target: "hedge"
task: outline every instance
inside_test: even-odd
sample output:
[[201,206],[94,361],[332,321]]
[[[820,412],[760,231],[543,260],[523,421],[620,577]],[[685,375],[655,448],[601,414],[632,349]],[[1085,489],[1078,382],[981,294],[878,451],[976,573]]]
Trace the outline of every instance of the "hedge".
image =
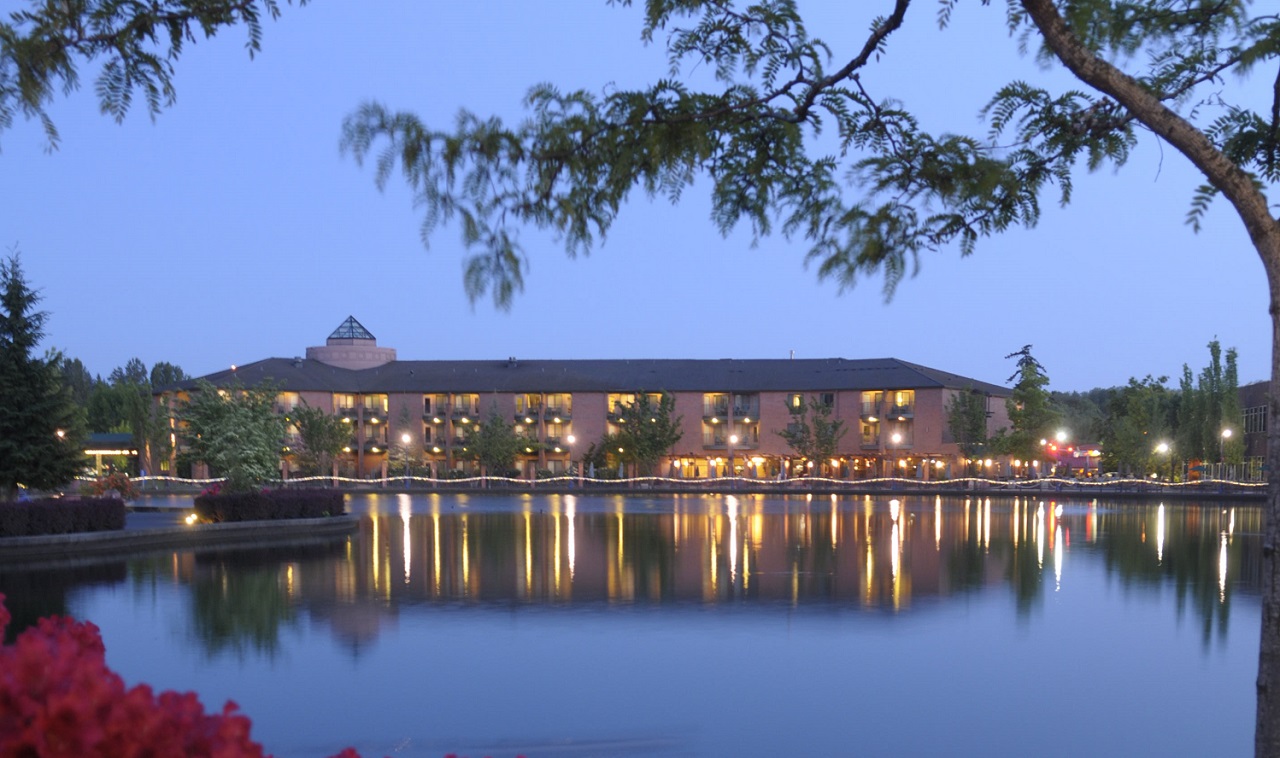
[[203,522],[227,522],[325,517],[343,515],[345,511],[344,495],[341,491],[322,489],[289,489],[238,493],[203,493],[194,499],[196,517]]
[[123,500],[116,498],[61,499],[56,497],[31,501],[0,502],[0,537],[15,537],[117,530],[123,529],[125,522],[125,504]]

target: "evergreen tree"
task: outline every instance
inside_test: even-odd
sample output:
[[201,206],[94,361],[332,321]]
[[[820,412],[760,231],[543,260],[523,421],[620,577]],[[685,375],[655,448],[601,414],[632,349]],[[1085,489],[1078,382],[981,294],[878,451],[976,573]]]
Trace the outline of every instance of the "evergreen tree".
[[1047,389],[1049,379],[1042,366],[1031,353],[1032,345],[1026,345],[1019,351],[1009,354],[1006,358],[1017,358],[1017,371],[1007,380],[1015,383],[1010,398],[1005,402],[1012,427],[996,444],[999,451],[1024,462],[1041,458],[1043,451],[1041,440],[1052,437],[1060,417],[1052,407]]
[[64,358],[60,365],[60,369],[63,385],[68,388],[76,405],[81,408],[87,408],[92,395],[95,382],[94,378],[79,359]]
[[182,382],[187,381],[192,378],[183,371],[180,366],[166,362],[161,361],[153,364],[149,377],[150,384],[153,391],[159,391]]
[[7,260],[0,262],[0,498],[12,502],[17,496],[19,485],[38,490],[52,490],[71,482],[84,467],[82,414],[75,404],[70,390],[61,382],[63,357],[53,350],[41,357],[34,354],[43,336],[48,313],[34,310],[41,297],[25,283],[18,253],[13,252]]

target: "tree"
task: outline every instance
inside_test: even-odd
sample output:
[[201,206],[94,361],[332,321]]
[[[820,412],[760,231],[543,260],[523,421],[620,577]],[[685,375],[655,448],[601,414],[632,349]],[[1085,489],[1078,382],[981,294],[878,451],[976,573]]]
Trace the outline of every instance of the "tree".
[[206,381],[200,380],[191,400],[178,411],[184,441],[191,459],[207,463],[216,475],[225,477],[224,488],[229,491],[249,491],[278,476],[281,444],[285,429],[284,418],[275,413],[276,388],[264,385],[252,388],[235,386],[222,391]]
[[1080,442],[1095,442],[1101,439],[1106,427],[1106,406],[1116,388],[1096,388],[1083,392],[1050,391],[1051,405],[1061,413],[1063,427],[1069,431],[1072,437]]
[[419,465],[422,461],[421,448],[415,448],[412,435],[407,431],[414,424],[407,408],[402,408],[396,429],[401,430],[401,437],[389,441],[388,460],[391,471],[397,472],[406,477],[410,476],[415,465]]
[[824,403],[816,397],[810,397],[807,402],[797,410],[789,404],[787,406],[792,415],[792,419],[787,428],[777,432],[798,456],[823,463],[836,456],[839,443],[847,432],[843,421],[832,419],[832,406]]
[[149,377],[151,387],[155,392],[191,379],[179,366],[163,361],[153,364]]
[[682,417],[673,417],[675,401],[673,396],[665,392],[654,395],[642,391],[637,393],[635,401],[620,408],[618,429],[616,440],[622,460],[636,463],[639,475],[650,476],[655,465],[684,436],[681,427]]
[[1107,406],[1107,419],[1101,439],[1103,446],[1102,466],[1108,470],[1142,476],[1158,470],[1163,464],[1156,452],[1156,446],[1162,442],[1168,442],[1172,436],[1175,399],[1170,388],[1166,387],[1167,377],[1154,378],[1148,375],[1141,380],[1132,377],[1126,386],[1116,390]]
[[[1200,373],[1193,385],[1191,368],[1184,363],[1177,414],[1177,452],[1184,459],[1216,462],[1221,458],[1230,462],[1240,462],[1243,454],[1243,440],[1238,433],[1242,418],[1238,395],[1237,353],[1233,347],[1224,354],[1216,338],[1208,344],[1210,359],[1208,364]],[[1224,439],[1223,430],[1232,429],[1232,438]]]
[[299,448],[293,451],[301,470],[306,473],[323,475],[331,471],[334,460],[350,442],[352,437],[352,425],[343,422],[342,418],[326,413],[323,409],[310,407],[304,399],[291,413],[286,422],[291,423],[297,428],[300,441]]
[[1042,366],[1031,353],[1032,345],[1026,345],[1020,350],[1010,354],[1005,358],[1017,358],[1017,369],[1008,381],[1015,382],[1013,392],[1006,402],[1011,428],[1007,432],[997,435],[996,447],[1000,452],[1025,462],[1040,458],[1043,451],[1041,441],[1052,435],[1060,417],[1052,408],[1047,387],[1049,380]]
[[512,424],[507,422],[494,403],[490,408],[487,418],[472,433],[468,438],[468,446],[486,472],[491,476],[506,476],[514,467],[515,460],[526,443],[517,435]]
[[94,389],[95,379],[79,359],[64,358],[60,364],[61,380],[63,385],[68,388],[76,405],[82,408],[87,408]]
[[971,459],[981,457],[986,450],[988,441],[987,428],[988,413],[987,408],[988,396],[976,390],[970,388],[954,394],[947,402],[946,411],[948,428],[954,440],[958,445],[963,456]]
[[11,250],[11,256],[0,263],[0,498],[9,503],[16,498],[20,486],[50,491],[69,483],[83,468],[83,417],[73,400],[71,392],[61,381],[63,357],[54,350],[37,357],[35,351],[43,337],[48,313],[34,310],[41,297],[25,283],[18,252]]
[[260,50],[263,17],[276,18],[280,13],[278,0],[152,0],[142,3],[131,0],[93,0],[89,2],[42,2],[31,10],[10,12],[7,22],[0,23],[0,131],[10,127],[16,114],[41,121],[50,147],[56,147],[60,136],[46,109],[58,92],[69,92],[79,87],[79,60],[102,65],[95,84],[102,112],[122,122],[137,94],[141,94],[153,119],[177,98],[173,80],[176,62],[187,45],[195,43],[200,36],[210,38],[223,28],[244,25],[248,32],[247,48],[251,57]]

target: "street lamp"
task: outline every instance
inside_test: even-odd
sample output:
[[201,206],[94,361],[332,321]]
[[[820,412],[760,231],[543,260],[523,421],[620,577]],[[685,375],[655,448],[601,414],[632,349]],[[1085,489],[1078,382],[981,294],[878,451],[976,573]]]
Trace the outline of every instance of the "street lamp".
[[576,437],[570,433],[566,438],[566,440],[568,447],[567,451],[568,455],[568,464],[566,470],[566,475],[571,475],[573,467],[573,447],[576,441]]
[[1160,442],[1155,448],[1155,452],[1161,455],[1168,455],[1169,471],[1169,479],[1171,483],[1173,479],[1172,456],[1172,447],[1166,442]]
[[1225,428],[1221,431],[1220,438],[1220,452],[1219,463],[1220,465],[1219,478],[1225,478],[1222,474],[1221,466],[1225,463],[1225,445],[1232,436],[1233,434],[1233,430],[1229,428]]
[[739,441],[739,437],[735,434],[731,434],[728,439],[729,469],[729,474],[731,477],[735,475],[735,454],[734,447]]

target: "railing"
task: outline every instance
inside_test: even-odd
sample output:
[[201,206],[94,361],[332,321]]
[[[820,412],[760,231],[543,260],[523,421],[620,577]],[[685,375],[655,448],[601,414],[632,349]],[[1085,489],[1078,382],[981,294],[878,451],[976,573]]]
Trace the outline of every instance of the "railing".
[[[615,489],[640,489],[715,492],[725,490],[788,493],[822,492],[855,494],[908,492],[933,493],[989,492],[1028,495],[1037,491],[1057,495],[1075,493],[1092,498],[1107,495],[1146,497],[1227,498],[1261,498],[1266,496],[1267,482],[1204,481],[1171,483],[1139,479],[1108,480],[1104,481],[1056,479],[1007,480],[968,477],[927,481],[896,477],[878,477],[863,479],[837,479],[822,477],[773,478],[729,477],[682,478],[674,477],[595,478],[567,474],[543,479],[473,476],[461,478],[392,475],[385,477],[313,476],[270,481],[275,486],[397,487],[435,489],[505,488],[514,490],[545,489],[592,489],[604,491]],[[224,480],[220,478],[198,479],[161,476],[148,476],[132,479],[145,493],[176,488],[197,491],[201,488]]]

